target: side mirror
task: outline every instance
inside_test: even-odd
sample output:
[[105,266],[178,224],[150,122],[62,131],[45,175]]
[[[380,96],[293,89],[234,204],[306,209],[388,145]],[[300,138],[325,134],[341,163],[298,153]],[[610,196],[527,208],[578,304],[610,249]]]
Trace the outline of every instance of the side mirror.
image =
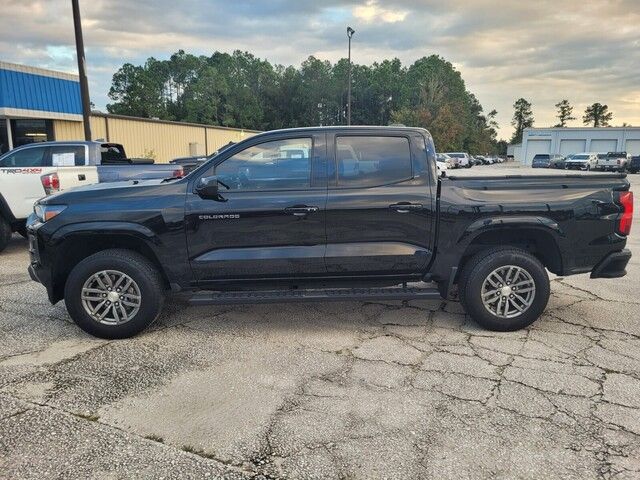
[[198,182],[195,189],[197,194],[204,199],[210,199],[217,200],[219,199],[219,195],[218,180],[216,176],[211,176],[207,177],[202,177]]

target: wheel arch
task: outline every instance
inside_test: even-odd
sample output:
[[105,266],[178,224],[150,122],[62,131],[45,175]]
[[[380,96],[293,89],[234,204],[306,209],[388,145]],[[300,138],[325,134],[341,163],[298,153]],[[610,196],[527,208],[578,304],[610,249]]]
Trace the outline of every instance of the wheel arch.
[[472,256],[482,250],[499,246],[511,246],[523,249],[536,257],[552,273],[561,274],[563,270],[563,258],[560,244],[564,235],[557,223],[550,219],[542,217],[511,218],[507,217],[502,219],[483,219],[475,222],[465,231],[463,252],[458,267],[458,272],[461,272],[464,265]]
[[151,262],[160,273],[165,288],[170,289],[170,280],[159,259],[155,237],[138,224],[136,228],[125,229],[120,225],[117,229],[112,225],[108,228],[100,229],[82,230],[77,223],[73,230],[65,232],[56,232],[52,238],[52,242],[55,246],[54,250],[55,254],[51,257],[53,276],[53,292],[54,302],[64,298],[64,289],[68,276],[76,265],[89,256],[104,250],[113,249],[131,250],[141,255]]

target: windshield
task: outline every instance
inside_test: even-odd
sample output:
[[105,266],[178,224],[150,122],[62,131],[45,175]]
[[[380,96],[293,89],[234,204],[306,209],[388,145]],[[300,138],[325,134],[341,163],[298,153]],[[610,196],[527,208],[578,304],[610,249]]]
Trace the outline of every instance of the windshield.
[[465,156],[465,154],[463,153],[449,153],[447,154],[449,157],[460,158],[464,158]]
[[550,156],[549,154],[536,154],[533,159],[534,160],[549,160]]
[[606,155],[610,158],[626,158],[626,152],[610,152]]
[[572,160],[588,160],[589,158],[589,156],[587,155],[574,155],[572,158]]

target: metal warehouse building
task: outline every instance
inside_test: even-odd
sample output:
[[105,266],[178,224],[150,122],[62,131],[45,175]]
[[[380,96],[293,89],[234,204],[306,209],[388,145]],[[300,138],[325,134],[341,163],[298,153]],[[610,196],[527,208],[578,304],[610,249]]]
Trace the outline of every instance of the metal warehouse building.
[[[70,74],[4,62],[0,62],[0,154],[26,143],[55,140],[83,140],[82,110],[78,76]],[[134,157],[152,156],[158,162],[167,162],[175,157],[210,154],[231,141],[236,142],[256,133],[255,131],[207,125],[157,120],[100,113],[91,113],[91,128],[93,138],[123,144],[129,156]]]
[[514,146],[516,160],[521,160],[525,165],[530,165],[533,158],[536,154],[547,153],[566,155],[574,153],[590,152],[603,153],[615,151],[625,151],[634,155],[640,155],[640,127],[605,127],[601,128],[529,128],[524,130],[521,147],[519,150]]

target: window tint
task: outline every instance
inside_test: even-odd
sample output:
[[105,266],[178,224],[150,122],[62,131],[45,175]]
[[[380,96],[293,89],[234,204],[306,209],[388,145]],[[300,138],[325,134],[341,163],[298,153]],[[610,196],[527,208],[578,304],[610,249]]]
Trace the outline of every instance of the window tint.
[[263,190],[286,189],[301,189],[310,187],[312,138],[302,138],[300,139],[290,139],[267,142],[250,147],[234,155],[216,167],[215,172],[219,179],[233,190]]
[[404,137],[358,136],[344,136],[336,138],[336,149],[338,186],[363,187],[388,184],[410,179],[412,175],[411,157],[410,153],[409,140]]
[[0,167],[17,167],[21,168],[32,167],[40,167],[44,166],[44,157],[45,147],[33,147],[19,150],[9,154],[0,161]]
[[51,157],[51,166],[85,166],[85,148],[81,145],[61,145],[51,147],[50,153]]

